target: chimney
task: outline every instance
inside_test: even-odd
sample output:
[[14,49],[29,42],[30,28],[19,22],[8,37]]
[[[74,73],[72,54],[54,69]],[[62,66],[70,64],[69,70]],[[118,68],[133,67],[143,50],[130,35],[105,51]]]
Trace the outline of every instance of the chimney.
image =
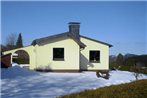
[[78,40],[79,38],[80,27],[80,23],[78,22],[69,22],[69,32],[73,34]]

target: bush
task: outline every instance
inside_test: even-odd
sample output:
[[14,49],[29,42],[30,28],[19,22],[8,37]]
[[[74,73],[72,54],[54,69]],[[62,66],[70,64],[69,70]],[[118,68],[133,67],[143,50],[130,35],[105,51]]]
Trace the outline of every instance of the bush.
[[147,98],[147,79],[143,79],[145,80],[140,80],[130,83],[123,84],[119,85],[114,85],[112,86],[99,88],[95,90],[85,90],[85,91],[73,94],[62,96],[59,98]]
[[130,71],[131,66],[122,66],[121,65],[120,70],[126,71]]
[[[112,70],[116,70],[116,69],[124,71],[129,71],[134,72],[132,69],[133,66],[127,66],[125,65],[119,66],[113,62],[114,63],[110,64],[110,69]],[[141,66],[140,65],[141,73],[146,74],[147,74],[147,67],[143,67]]]

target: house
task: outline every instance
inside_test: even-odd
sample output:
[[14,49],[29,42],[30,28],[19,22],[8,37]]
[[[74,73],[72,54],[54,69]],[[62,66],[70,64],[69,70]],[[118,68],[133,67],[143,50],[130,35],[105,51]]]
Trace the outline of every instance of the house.
[[42,38],[37,39],[33,40],[32,44],[29,46],[8,51],[4,52],[4,54],[12,53],[12,54],[17,52],[18,51],[22,50],[26,52],[29,56],[29,69],[34,70],[39,70],[58,71],[101,71],[105,71],[109,70],[109,49],[112,45],[90,38],[86,37],[87,36],[80,35],[80,23],[78,22],[70,22],[69,25],[69,30],[70,31],[59,34]]

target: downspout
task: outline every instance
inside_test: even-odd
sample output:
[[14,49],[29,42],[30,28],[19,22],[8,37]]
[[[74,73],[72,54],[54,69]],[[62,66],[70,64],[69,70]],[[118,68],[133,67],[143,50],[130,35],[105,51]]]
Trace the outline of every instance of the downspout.
[[34,69],[37,69],[37,48],[36,50],[37,45],[35,45],[35,64],[36,68]]
[[36,45],[35,45],[33,50],[34,54],[34,58],[33,56],[34,59],[33,65],[34,64],[33,70],[36,70],[37,66],[37,56]]
[[79,71],[81,72],[82,71],[81,68],[81,51],[85,49],[80,47],[80,48],[79,51],[80,49],[79,54],[79,62],[80,60],[79,65]]

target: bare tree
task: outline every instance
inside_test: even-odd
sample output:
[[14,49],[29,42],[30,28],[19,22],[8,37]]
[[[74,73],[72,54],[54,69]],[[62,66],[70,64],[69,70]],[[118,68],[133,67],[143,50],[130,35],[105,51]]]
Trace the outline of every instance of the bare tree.
[[8,35],[6,39],[6,45],[12,45],[12,46],[16,45],[17,35],[16,33],[12,33]]
[[2,52],[6,50],[6,46],[2,44],[0,46],[0,51]]
[[16,48],[16,47],[17,34],[16,33],[12,33],[10,34],[6,37],[6,41],[5,41],[7,49],[8,50],[10,50]]
[[133,74],[136,80],[138,80],[139,77],[142,76],[141,74],[143,70],[142,69],[141,67],[136,65],[136,64],[135,62],[134,66],[131,67],[131,71],[133,71]]

